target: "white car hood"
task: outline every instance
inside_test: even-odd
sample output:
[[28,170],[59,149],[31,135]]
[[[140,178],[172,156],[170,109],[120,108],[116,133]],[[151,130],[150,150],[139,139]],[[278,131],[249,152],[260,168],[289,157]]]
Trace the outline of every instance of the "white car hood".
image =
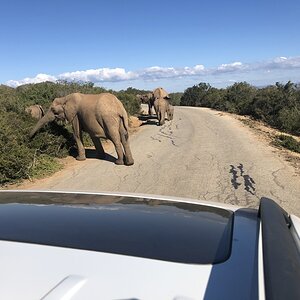
[[58,247],[15,242],[0,241],[0,280],[1,284],[0,293],[0,299],[11,300],[21,299],[25,300],[42,299],[46,300],[53,299],[74,300],[113,299],[117,300],[126,299],[184,300],[199,299],[253,299],[258,297],[258,263],[257,259],[258,225],[255,213],[245,210],[239,210],[235,214],[231,254],[228,260],[222,263],[211,265],[200,265],[180,263],[115,254]]
[[121,255],[102,253],[90,251],[69,249],[64,248],[23,243],[0,241],[0,261],[1,267],[0,278],[1,282],[0,299],[12,300],[19,299],[27,300],[40,299],[75,299],[178,299],[203,299],[212,267],[211,265],[192,265],[132,257]]

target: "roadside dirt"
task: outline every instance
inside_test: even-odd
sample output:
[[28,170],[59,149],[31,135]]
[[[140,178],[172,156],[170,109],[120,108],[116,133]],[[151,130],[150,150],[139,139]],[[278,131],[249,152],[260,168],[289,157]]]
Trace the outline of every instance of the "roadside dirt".
[[282,134],[290,136],[300,142],[300,137],[285,133],[284,133],[269,126],[263,122],[254,120],[249,117],[245,116],[239,116],[235,115],[233,116],[242,122],[242,123],[256,133],[258,139],[263,141],[267,143],[274,148],[274,152],[276,152],[279,156],[283,158],[287,161],[292,164],[298,174],[300,175],[300,153],[297,153],[280,146],[279,146],[274,143],[275,137]]
[[240,121],[240,126],[248,128],[254,133],[258,140],[272,147],[274,152],[286,161],[290,163],[296,170],[297,174],[300,175],[300,153],[294,152],[290,150],[280,146],[274,143],[276,136],[283,134],[289,136],[293,137],[295,139],[300,143],[300,137],[294,135],[288,134],[273,128],[264,122],[255,120],[248,116],[244,116],[238,115],[232,113],[220,112],[216,112],[216,115],[227,118],[233,118]]

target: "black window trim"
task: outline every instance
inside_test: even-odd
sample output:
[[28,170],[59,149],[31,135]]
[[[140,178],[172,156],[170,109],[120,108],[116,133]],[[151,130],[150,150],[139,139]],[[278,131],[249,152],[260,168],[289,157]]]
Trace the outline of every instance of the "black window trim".
[[265,296],[267,300],[280,299],[300,299],[300,288],[299,284],[300,280],[300,255],[295,241],[291,231],[292,222],[288,214],[277,204],[271,199],[263,197],[260,202],[259,212],[258,216],[261,218],[262,234],[263,258],[265,290]]

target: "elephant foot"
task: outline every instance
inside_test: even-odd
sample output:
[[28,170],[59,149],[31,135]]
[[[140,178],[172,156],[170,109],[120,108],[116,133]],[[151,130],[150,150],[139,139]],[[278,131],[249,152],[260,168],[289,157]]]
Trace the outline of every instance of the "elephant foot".
[[128,160],[126,160],[125,164],[126,166],[130,166],[134,164],[134,160],[132,159]]
[[124,161],[120,159],[117,159],[115,162],[116,165],[124,165]]
[[86,157],[84,156],[79,156],[79,154],[76,158],[76,160],[81,161],[87,160],[86,159]]

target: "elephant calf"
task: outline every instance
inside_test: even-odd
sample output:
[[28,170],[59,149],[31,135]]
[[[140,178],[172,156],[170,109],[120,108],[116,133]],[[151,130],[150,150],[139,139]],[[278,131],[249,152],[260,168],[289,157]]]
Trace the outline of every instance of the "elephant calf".
[[163,98],[159,98],[154,101],[154,106],[157,116],[159,124],[160,125],[164,125],[165,121],[165,115],[167,111],[168,113],[169,108],[169,104],[168,100],[167,100]]
[[115,163],[119,165],[123,164],[130,165],[134,163],[129,144],[128,135],[128,116],[123,105],[114,95],[109,93],[93,94],[88,94],[74,93],[64,97],[54,99],[49,109],[42,119],[41,118],[31,132],[29,137],[33,137],[39,129],[50,122],[57,120],[65,120],[71,123],[75,140],[77,144],[78,152],[77,160],[86,160],[85,151],[82,140],[82,130],[87,132],[90,136],[95,146],[98,155],[101,159],[106,156],[99,137],[105,137],[111,140],[115,146],[118,158]]
[[25,108],[25,112],[28,114],[30,114],[32,118],[39,120],[40,119],[44,116],[44,111],[41,105],[32,105],[30,106]]

